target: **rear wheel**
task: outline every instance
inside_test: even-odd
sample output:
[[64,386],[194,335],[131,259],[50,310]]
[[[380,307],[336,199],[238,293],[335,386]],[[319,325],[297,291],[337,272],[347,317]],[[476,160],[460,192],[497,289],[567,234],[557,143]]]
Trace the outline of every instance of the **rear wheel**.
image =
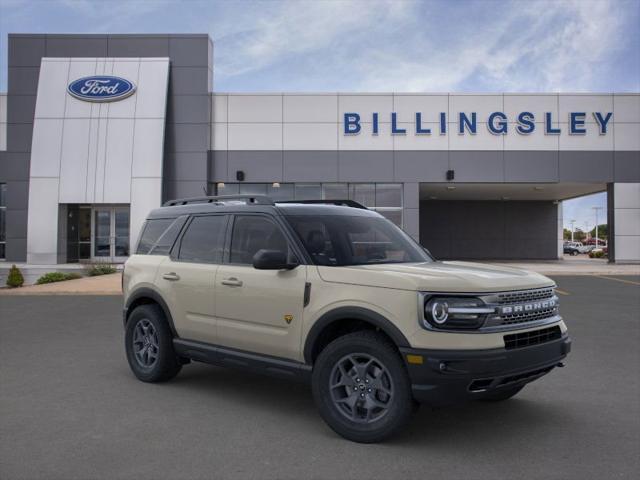
[[335,340],[322,351],[314,365],[312,384],[314,398],[322,417],[335,432],[350,440],[365,443],[378,442],[392,435],[408,421],[414,408],[409,378],[396,348],[383,336],[374,332],[364,331],[349,334]]
[[156,305],[141,305],[133,310],[128,319],[125,334],[125,344],[127,359],[131,369],[137,378],[145,382],[160,382],[169,380],[177,375],[181,369],[181,364],[173,349],[172,335],[161,308]]
[[520,392],[524,387],[524,385],[513,387],[508,387],[499,389],[489,392],[482,397],[481,400],[486,401],[502,401],[507,400],[511,398]]

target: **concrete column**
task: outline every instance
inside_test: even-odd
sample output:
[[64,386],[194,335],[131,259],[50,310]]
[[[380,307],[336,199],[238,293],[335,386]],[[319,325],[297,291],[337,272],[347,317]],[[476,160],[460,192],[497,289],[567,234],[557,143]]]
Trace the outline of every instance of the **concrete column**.
[[557,206],[557,226],[558,224],[557,230],[558,234],[557,235],[557,259],[563,259],[564,228],[563,221],[563,205],[562,201],[558,201]]
[[418,242],[419,240],[419,183],[403,183],[403,230]]
[[614,183],[608,185],[608,215],[609,237],[609,260],[616,263],[640,263],[640,183]]

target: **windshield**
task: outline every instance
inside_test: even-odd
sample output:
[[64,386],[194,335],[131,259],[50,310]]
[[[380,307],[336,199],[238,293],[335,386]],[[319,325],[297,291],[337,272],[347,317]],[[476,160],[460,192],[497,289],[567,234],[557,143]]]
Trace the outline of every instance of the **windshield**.
[[429,255],[406,234],[392,223],[384,218],[365,216],[354,216],[332,215],[330,216],[286,216],[288,220],[316,265],[336,266],[368,265],[373,264],[427,262],[432,261]]

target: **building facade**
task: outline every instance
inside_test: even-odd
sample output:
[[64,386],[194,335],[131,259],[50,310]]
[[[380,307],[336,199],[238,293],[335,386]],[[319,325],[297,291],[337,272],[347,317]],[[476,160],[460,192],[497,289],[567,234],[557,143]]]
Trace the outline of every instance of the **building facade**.
[[280,93],[256,94],[214,93],[213,44],[207,35],[19,35],[8,36],[8,93],[0,95],[0,258],[37,265],[90,261],[122,262],[132,251],[147,212],[168,199],[216,194],[265,194],[277,199],[354,198],[402,227],[439,258],[494,259],[549,259],[562,257],[562,200],[607,190],[610,259],[619,262],[640,262],[640,94],[522,94]]

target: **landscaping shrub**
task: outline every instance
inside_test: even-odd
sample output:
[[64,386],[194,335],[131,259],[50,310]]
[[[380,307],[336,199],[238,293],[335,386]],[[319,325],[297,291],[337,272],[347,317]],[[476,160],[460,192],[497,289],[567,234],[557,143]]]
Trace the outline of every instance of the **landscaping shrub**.
[[605,252],[602,250],[596,250],[598,251],[593,251],[589,252],[589,257],[592,258],[602,258],[606,256]]
[[44,284],[57,282],[76,279],[82,278],[80,274],[74,273],[50,272],[43,275],[37,280],[36,284]]
[[87,276],[96,276],[109,274],[116,273],[117,269],[113,266],[109,264],[96,264],[87,268]]
[[9,273],[6,282],[6,286],[13,288],[21,287],[24,282],[24,278],[20,270],[19,270],[14,263],[9,271]]

